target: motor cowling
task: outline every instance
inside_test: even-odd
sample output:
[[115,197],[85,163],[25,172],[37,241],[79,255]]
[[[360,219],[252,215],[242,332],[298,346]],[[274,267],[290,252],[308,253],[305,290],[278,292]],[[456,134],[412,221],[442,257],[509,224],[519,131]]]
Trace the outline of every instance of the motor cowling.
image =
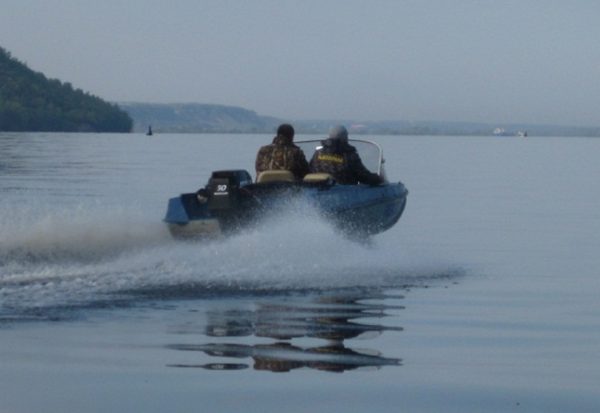
[[222,171],[213,171],[205,189],[209,211],[217,213],[234,209],[240,204],[240,188],[248,184],[252,183],[252,179],[249,173],[245,170],[226,170]]

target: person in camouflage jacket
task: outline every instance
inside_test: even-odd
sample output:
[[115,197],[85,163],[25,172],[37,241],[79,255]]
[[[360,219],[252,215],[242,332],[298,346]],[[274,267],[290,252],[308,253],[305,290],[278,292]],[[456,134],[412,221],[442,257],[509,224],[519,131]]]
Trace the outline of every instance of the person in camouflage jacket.
[[288,124],[283,124],[278,127],[277,133],[271,144],[263,146],[259,149],[256,159],[255,166],[257,177],[260,172],[267,170],[288,170],[292,172],[297,180],[301,180],[308,173],[309,169],[308,163],[302,150],[293,143],[294,131],[293,127]]
[[310,171],[314,173],[327,173],[333,176],[333,177],[338,184],[354,185],[360,183],[371,185],[377,185],[384,182],[378,174],[370,172],[364,165],[355,147],[351,146],[348,142],[348,133],[345,127],[341,126],[337,126],[331,130],[328,139],[322,141],[322,148],[315,152],[310,162]]

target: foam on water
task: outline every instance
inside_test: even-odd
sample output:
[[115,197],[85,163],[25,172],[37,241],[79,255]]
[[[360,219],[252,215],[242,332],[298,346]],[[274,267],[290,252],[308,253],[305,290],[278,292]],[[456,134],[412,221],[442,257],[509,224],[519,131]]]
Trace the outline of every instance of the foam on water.
[[[171,298],[222,294],[263,293],[308,289],[344,288],[412,284],[415,280],[448,276],[451,266],[434,256],[432,251],[414,253],[415,240],[400,236],[402,224],[364,244],[346,239],[305,205],[233,236],[215,241],[184,242],[173,240],[161,220],[167,198],[198,186],[212,171],[231,165],[244,166],[264,139],[261,135],[241,140],[236,136],[203,137],[183,135],[157,137],[151,140],[129,135],[97,135],[91,136],[25,134],[13,139],[4,139],[3,160],[10,170],[19,172],[5,175],[0,188],[0,286],[0,314],[23,314],[30,310],[55,308],[129,302],[149,296]],[[234,144],[240,151],[223,151]]]
[[22,210],[1,221],[2,233],[0,240],[0,311],[13,313],[43,308],[103,304],[125,300],[138,299],[142,296],[175,297],[224,293],[283,291],[305,289],[344,288],[410,284],[420,279],[450,275],[447,265],[423,264],[424,260],[409,257],[398,242],[381,242],[376,238],[368,243],[360,243],[345,238],[315,212],[305,207],[269,219],[243,232],[220,240],[187,242],[173,240],[162,222],[151,216],[145,216],[136,209],[98,205],[82,205],[72,210],[47,210],[42,213]]
[[112,205],[97,205],[81,204],[72,208],[59,210],[35,206],[13,209],[4,214],[1,222],[2,234],[0,238],[0,260],[14,259],[19,260],[56,262],[68,260],[93,261],[120,254],[125,251],[145,246],[162,241],[168,235],[163,225],[157,220],[151,221],[142,216],[138,211]]

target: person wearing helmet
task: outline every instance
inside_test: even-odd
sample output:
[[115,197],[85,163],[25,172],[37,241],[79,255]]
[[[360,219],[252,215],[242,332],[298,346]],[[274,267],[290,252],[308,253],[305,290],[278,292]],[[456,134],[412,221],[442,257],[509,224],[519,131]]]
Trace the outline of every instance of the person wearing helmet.
[[371,185],[377,185],[383,183],[383,179],[378,174],[370,172],[364,165],[355,147],[351,146],[348,142],[348,132],[345,127],[340,125],[333,128],[330,131],[328,139],[322,141],[322,147],[315,152],[310,162],[310,171],[313,173],[327,173],[333,176],[333,177],[338,184],[353,185],[360,183]]
[[272,143],[261,147],[258,152],[255,163],[257,177],[260,172],[268,170],[290,170],[294,175],[295,179],[300,180],[308,173],[309,169],[305,155],[301,149],[293,143],[294,129],[291,124],[281,124],[277,130],[277,134],[273,139]]

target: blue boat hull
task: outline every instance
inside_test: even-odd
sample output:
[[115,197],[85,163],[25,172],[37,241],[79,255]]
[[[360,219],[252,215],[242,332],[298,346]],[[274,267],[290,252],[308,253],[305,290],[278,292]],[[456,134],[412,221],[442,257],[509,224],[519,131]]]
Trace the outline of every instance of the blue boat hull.
[[285,208],[290,208],[290,203],[305,206],[311,205],[346,234],[354,236],[367,236],[382,232],[392,227],[401,216],[405,208],[408,191],[402,183],[387,183],[377,186],[293,183],[250,184],[242,187],[235,198],[235,202],[227,202],[225,206],[216,206],[199,193],[183,194],[169,200],[167,212],[164,219],[173,235],[178,238],[192,238],[231,233],[239,230]]

